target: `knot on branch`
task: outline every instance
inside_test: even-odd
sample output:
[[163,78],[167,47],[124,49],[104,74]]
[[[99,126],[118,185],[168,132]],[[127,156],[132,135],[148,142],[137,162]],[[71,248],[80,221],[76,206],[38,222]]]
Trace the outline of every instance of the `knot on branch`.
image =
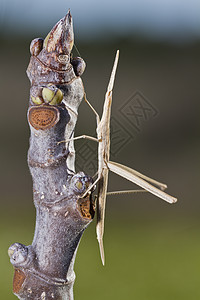
[[15,243],[11,245],[8,250],[8,254],[11,262],[15,268],[23,267],[24,268],[30,267],[30,266],[32,263],[35,256],[32,246],[26,246],[20,243]]

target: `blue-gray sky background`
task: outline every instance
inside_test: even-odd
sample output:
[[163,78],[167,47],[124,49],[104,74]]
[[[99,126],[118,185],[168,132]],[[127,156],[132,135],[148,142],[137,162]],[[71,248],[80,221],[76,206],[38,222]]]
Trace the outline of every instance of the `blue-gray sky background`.
[[74,24],[76,32],[76,36],[86,39],[94,38],[100,32],[109,37],[111,32],[114,36],[118,34],[122,35],[133,34],[142,34],[156,39],[176,41],[190,41],[200,37],[200,0],[136,0],[110,1],[106,0],[96,1],[89,0],[79,1],[65,0],[49,1],[45,0],[41,1],[37,0],[33,1],[21,0],[0,0],[0,33],[4,35],[13,33],[19,35],[36,34],[46,33],[66,12],[70,7],[74,20]]

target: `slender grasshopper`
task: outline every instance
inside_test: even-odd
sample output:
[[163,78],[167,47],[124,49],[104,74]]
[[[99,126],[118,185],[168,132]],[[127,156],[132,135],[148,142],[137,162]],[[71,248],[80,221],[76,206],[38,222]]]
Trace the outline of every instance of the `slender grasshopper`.
[[[71,140],[75,140],[83,138],[92,140],[98,142],[98,167],[97,178],[94,182],[81,197],[84,197],[98,182],[97,205],[97,222],[96,229],[97,237],[100,249],[101,259],[104,266],[105,262],[105,259],[103,243],[104,226],[105,214],[105,209],[107,192],[108,180],[108,176],[109,170],[122,177],[132,182],[141,187],[145,190],[170,203],[174,203],[178,200],[162,191],[168,187],[166,185],[148,177],[128,167],[118,163],[110,161],[110,121],[111,111],[112,97],[112,93],[117,66],[119,57],[119,51],[118,49],[115,59],[110,79],[105,96],[105,100],[101,119],[96,111],[88,101],[85,94],[85,100],[95,114],[97,123],[97,138],[92,137],[85,135],[79,136],[72,139],[66,140],[63,142],[70,142]],[[139,192],[136,190],[131,191],[123,191],[108,193],[109,194],[114,194],[134,192]]]

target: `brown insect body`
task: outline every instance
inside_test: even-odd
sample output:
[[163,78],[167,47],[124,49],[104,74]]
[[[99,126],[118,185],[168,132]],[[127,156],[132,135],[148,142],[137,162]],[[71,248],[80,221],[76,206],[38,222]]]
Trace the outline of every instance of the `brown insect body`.
[[[110,120],[112,100],[112,91],[108,91],[106,94],[103,112],[101,120],[97,126],[97,137],[100,142],[98,149],[98,158],[103,156],[103,160],[99,159],[98,162],[99,177],[98,190],[97,213],[97,238],[99,243],[100,249],[101,258],[104,265],[105,260],[104,253],[103,241],[102,239],[104,231],[105,210],[106,202],[106,196],[108,184],[108,176],[109,170],[107,166],[106,162],[109,161],[110,155]],[[104,126],[106,121],[107,126]]]

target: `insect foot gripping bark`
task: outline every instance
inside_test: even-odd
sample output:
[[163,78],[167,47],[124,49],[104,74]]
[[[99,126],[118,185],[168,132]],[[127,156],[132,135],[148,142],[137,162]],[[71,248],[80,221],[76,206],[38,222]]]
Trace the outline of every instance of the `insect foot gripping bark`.
[[84,88],[80,77],[84,70],[85,64],[81,58],[70,58],[74,39],[71,13],[69,11],[66,16],[57,23],[47,36],[44,41],[40,38],[32,40],[30,48],[31,56],[30,63],[26,71],[31,83],[28,119],[31,134],[28,155],[28,162],[33,181],[34,202],[36,209],[36,224],[34,237],[32,245],[27,246],[17,243],[10,246],[8,252],[15,271],[13,283],[13,292],[20,299],[73,299],[73,285],[75,278],[73,267],[78,244],[85,229],[94,218],[94,207],[91,192],[81,197],[92,183],[92,179],[82,172],[75,174],[74,165],[75,156],[73,143],[58,143],[58,141],[73,137],[77,116],[77,110],[84,94]]

